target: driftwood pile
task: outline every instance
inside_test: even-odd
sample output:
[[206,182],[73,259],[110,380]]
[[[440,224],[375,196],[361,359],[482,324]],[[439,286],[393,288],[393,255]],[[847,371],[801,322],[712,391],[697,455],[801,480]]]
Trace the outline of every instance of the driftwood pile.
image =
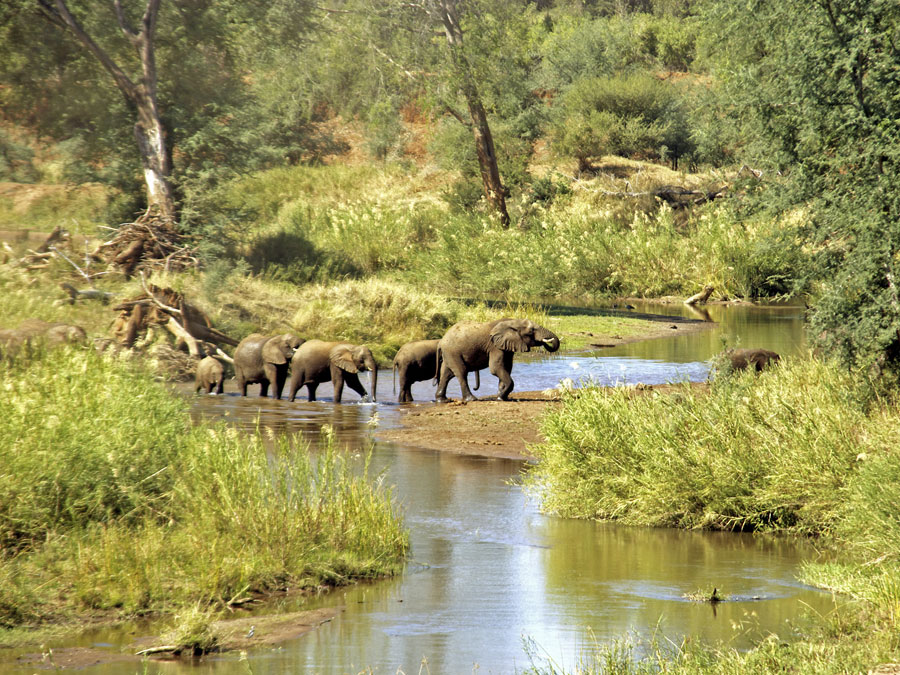
[[239,343],[215,328],[207,315],[199,309],[185,301],[183,295],[169,288],[161,288],[145,282],[142,275],[144,293],[120,303],[112,308],[119,313],[112,326],[112,333],[117,343],[128,349],[137,348],[153,342],[157,328],[163,328],[176,336],[176,347],[186,346],[191,356],[200,357],[213,353],[230,362],[231,358],[219,348],[220,343],[235,346]]
[[176,271],[198,266],[198,261],[193,248],[185,242],[184,236],[177,231],[171,220],[162,218],[148,211],[133,222],[120,225],[113,238],[101,244],[92,255],[117,267],[128,277],[141,270],[153,270]]

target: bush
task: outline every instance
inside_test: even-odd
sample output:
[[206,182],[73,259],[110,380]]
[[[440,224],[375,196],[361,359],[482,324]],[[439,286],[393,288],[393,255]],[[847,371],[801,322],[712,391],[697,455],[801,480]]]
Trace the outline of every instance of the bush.
[[674,87],[646,73],[637,73],[607,77],[585,77],[577,81],[561,96],[552,113],[549,132],[553,148],[558,154],[576,158],[582,171],[589,169],[591,159],[607,154],[660,159],[663,145],[671,158],[676,159],[690,151],[686,122],[679,93]]
[[809,534],[830,533],[842,522],[846,497],[856,481],[860,451],[874,458],[895,456],[893,437],[900,431],[900,417],[883,409],[870,407],[870,399],[849,374],[828,363],[797,359],[788,361],[758,377],[750,373],[716,381],[707,395],[688,385],[669,395],[647,394],[627,389],[584,388],[558,412],[549,415],[541,428],[548,441],[534,449],[540,462],[528,475],[528,485],[543,496],[543,509],[565,516],[619,521],[631,524],[747,530],[788,530]]
[[285,436],[275,443],[225,427],[192,426],[185,401],[172,395],[137,367],[88,352],[56,351],[29,362],[0,363],[5,405],[0,428],[0,583],[0,626],[95,608],[116,609],[123,614],[174,611],[181,607],[226,602],[242,593],[332,583],[396,572],[406,555],[408,540],[389,490],[374,486],[365,468],[354,467],[338,452],[332,435],[325,439],[323,452],[314,454]]

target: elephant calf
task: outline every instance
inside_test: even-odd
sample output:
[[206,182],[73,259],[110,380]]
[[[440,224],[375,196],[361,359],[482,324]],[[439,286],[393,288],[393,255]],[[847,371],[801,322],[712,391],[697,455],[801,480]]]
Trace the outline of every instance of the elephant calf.
[[776,352],[763,349],[738,349],[726,351],[726,355],[733,371],[742,371],[748,368],[751,368],[758,373],[768,366],[780,361],[780,355]]
[[309,401],[314,401],[318,384],[331,380],[334,388],[334,402],[341,402],[344,383],[365,399],[367,392],[359,380],[358,373],[367,370],[372,373],[372,400],[375,401],[377,388],[377,365],[371,352],[367,347],[341,342],[327,342],[319,340],[310,340],[297,349],[292,358],[291,371],[290,401],[294,401],[298,389],[303,386],[307,387]]
[[[414,341],[404,344],[398,351],[393,360],[392,365],[394,377],[395,392],[396,394],[396,378],[399,374],[400,390],[398,402],[413,402],[411,387],[416,382],[425,381],[430,379],[437,383],[437,350],[440,339]],[[476,384],[473,390],[478,390],[480,386],[480,377],[479,372],[475,370]]]
[[238,344],[233,357],[238,388],[242,396],[247,396],[247,384],[260,383],[260,397],[267,397],[268,387],[272,383],[274,398],[280,399],[290,363],[296,349],[304,343],[303,339],[291,334],[268,336],[254,333],[246,337]]
[[199,393],[202,389],[208,394],[212,393],[214,387],[217,394],[222,394],[224,387],[224,368],[221,362],[217,359],[211,356],[205,356],[198,364],[195,377],[195,391]]
[[514,352],[527,352],[533,347],[541,346],[550,352],[558,351],[560,344],[559,338],[549,330],[526,319],[515,319],[508,318],[485,323],[461,322],[453,325],[439,342],[436,371],[439,375],[439,383],[435,398],[439,402],[447,401],[446,394],[447,385],[452,377],[457,377],[464,401],[476,399],[468,387],[467,374],[487,367],[499,380],[498,400],[506,400],[513,389],[514,383],[511,376]]

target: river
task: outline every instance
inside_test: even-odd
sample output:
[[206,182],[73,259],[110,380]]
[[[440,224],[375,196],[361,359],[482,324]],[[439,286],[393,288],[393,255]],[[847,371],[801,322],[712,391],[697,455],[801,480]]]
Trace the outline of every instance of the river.
[[[804,611],[827,612],[834,606],[832,596],[797,582],[798,565],[817,554],[806,542],[763,536],[624,527],[547,516],[519,489],[518,478],[528,465],[519,461],[483,458],[375,443],[373,465],[394,488],[411,532],[412,558],[405,573],[397,578],[359,585],[303,601],[292,600],[288,609],[341,606],[337,618],[280,648],[252,650],[244,662],[234,653],[209,656],[198,663],[150,664],[146,672],[274,675],[284,673],[516,673],[532,664],[525,645],[537,650],[539,660],[574,672],[581,651],[593,641],[604,643],[630,634],[644,636],[655,633],[677,642],[687,635],[744,648],[761,635],[773,632],[788,640]],[[514,374],[517,392],[554,387],[563,378],[607,384],[706,379],[710,360],[725,344],[769,348],[788,356],[804,348],[801,307],[721,306],[707,310],[715,325],[705,332],[624,345],[612,349],[517,359]],[[225,419],[248,429],[258,424],[282,431],[301,431],[315,444],[321,425],[332,424],[342,444],[356,449],[371,442],[373,414],[381,426],[395,425],[404,408],[394,403],[389,370],[379,376],[379,404],[359,404],[351,391],[342,406],[332,403],[330,386],[321,386],[317,403],[243,399],[234,394],[194,398],[196,416]],[[714,585],[733,597],[717,605],[687,601],[682,595]],[[105,632],[83,638],[82,645],[101,644],[113,650],[134,636]],[[646,305],[631,310],[692,316],[686,307]],[[89,673],[134,673],[134,665],[109,664],[84,670]],[[430,383],[419,383],[413,391],[418,401],[434,394]],[[481,395],[496,392],[496,379],[484,372]]]

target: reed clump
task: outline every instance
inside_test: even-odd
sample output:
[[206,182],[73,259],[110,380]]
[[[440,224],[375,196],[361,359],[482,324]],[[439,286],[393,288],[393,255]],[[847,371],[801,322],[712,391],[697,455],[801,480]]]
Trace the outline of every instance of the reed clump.
[[0,423],[0,628],[36,623],[99,610],[115,616],[173,612],[196,604],[218,606],[261,593],[347,583],[352,580],[396,573],[402,566],[409,544],[392,492],[343,456],[330,439],[318,454],[287,439],[269,440],[222,426],[191,425],[186,402],[171,394],[138,366],[85,351],[57,350],[26,362],[0,362],[0,376],[5,404]]
[[613,520],[631,524],[743,530],[785,530],[808,534],[830,533],[848,518],[845,502],[860,474],[861,455],[885,461],[894,454],[900,419],[888,406],[875,403],[849,374],[823,361],[795,359],[758,377],[748,374],[717,380],[707,393],[686,386],[670,395],[587,387],[544,421],[543,431],[547,441],[533,450],[541,461],[528,475],[528,484],[542,494],[544,509],[567,516]]

